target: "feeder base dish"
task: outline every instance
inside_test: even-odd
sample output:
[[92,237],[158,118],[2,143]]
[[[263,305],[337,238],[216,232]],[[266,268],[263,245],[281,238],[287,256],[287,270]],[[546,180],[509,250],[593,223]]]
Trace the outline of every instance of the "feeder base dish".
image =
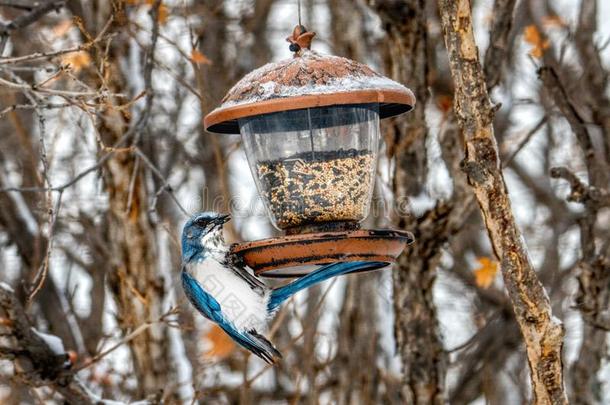
[[231,247],[231,253],[239,260],[254,270],[256,275],[267,277],[282,278],[299,277],[310,273],[320,265],[342,261],[381,261],[389,264],[394,263],[406,246],[415,240],[410,232],[394,230],[356,230],[354,231],[324,232],[319,233],[291,235],[236,244]]

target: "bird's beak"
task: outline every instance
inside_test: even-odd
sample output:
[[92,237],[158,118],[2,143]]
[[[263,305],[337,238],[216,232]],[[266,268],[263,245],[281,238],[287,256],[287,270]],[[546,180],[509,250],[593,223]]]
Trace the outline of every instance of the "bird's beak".
[[221,215],[216,219],[214,221],[216,224],[220,226],[224,224],[230,220],[231,218],[230,214],[225,214],[227,215]]

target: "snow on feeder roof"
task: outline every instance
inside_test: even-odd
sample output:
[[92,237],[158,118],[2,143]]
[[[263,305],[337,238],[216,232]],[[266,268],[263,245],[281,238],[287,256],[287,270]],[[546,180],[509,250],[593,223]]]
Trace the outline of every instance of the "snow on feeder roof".
[[342,57],[321,54],[303,47],[290,59],[267,64],[247,74],[229,90],[219,107],[206,116],[204,121],[206,129],[211,132],[230,134],[239,134],[238,118],[247,117],[281,111],[336,105],[375,103],[379,104],[379,114],[382,119],[410,111],[415,103],[415,97],[407,87],[377,73],[364,64]]

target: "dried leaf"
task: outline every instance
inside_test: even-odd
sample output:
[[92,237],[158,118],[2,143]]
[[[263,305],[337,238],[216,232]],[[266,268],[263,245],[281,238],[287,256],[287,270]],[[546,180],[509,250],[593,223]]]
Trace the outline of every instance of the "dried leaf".
[[88,52],[84,51],[79,51],[81,52],[76,52],[68,54],[62,58],[62,64],[69,64],[74,71],[77,72],[91,64],[91,58]]
[[157,18],[160,25],[164,25],[167,21],[169,14],[169,9],[163,4],[162,3],[159,7],[158,12],[158,18]]
[[[169,16],[169,11],[168,7],[161,3],[158,9],[157,20],[160,25],[164,25],[166,23]],[[127,0],[127,4],[135,6],[142,5],[153,7],[155,3],[155,0]]]
[[491,259],[487,257],[480,257],[476,260],[481,266],[474,270],[475,281],[476,285],[482,288],[487,288],[491,286],[498,271],[499,266],[497,261]]
[[446,113],[450,111],[453,105],[453,100],[452,96],[448,95],[438,95],[436,98],[436,103],[439,109],[440,110],[444,113]]
[[228,356],[234,349],[235,345],[231,338],[219,327],[217,325],[213,325],[212,327],[204,336],[210,344],[210,348],[204,354],[205,357],[210,358],[223,358]]
[[[169,8],[162,3],[159,6],[158,11],[157,20],[160,25],[164,25],[167,21],[169,14]],[[145,3],[150,6],[154,6],[155,0],[146,0]]]
[[543,55],[545,50],[549,48],[550,44],[549,40],[544,37],[539,31],[535,25],[529,25],[524,28],[524,40],[533,46],[532,50],[530,51],[530,55],[537,58],[541,58]]
[[212,61],[204,55],[204,54],[197,50],[193,49],[191,53],[191,59],[194,63],[211,65]]

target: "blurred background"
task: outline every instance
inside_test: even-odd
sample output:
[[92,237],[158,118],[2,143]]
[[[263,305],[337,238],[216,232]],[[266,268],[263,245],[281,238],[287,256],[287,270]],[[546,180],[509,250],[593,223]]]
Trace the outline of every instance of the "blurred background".
[[[372,210],[364,226],[401,228],[414,232],[416,239],[391,270],[334,279],[298,295],[275,316],[269,333],[285,358],[274,368],[247,354],[186,304],[180,285],[180,230],[189,215],[200,210],[231,211],[234,219],[224,231],[230,243],[279,235],[269,222],[249,170],[240,137],[206,133],[201,122],[236,81],[257,66],[291,57],[286,38],[297,23],[297,0],[111,0],[0,0],[0,280],[15,291],[0,301],[0,402],[8,404],[45,403],[148,400],[155,403],[381,403],[522,404],[532,399],[523,342],[475,199],[460,166],[464,149],[453,111],[453,89],[436,2],[420,0],[302,0],[302,23],[317,34],[312,49],[360,61],[413,89],[418,101],[414,112],[382,123],[384,137]],[[610,403],[610,367],[608,341],[610,326],[610,170],[592,171],[592,162],[607,170],[610,166],[610,100],[607,87],[610,58],[610,3],[602,1],[472,0],[476,38],[491,97],[498,108],[494,126],[513,209],[537,272],[551,299],[554,314],[565,323],[564,374],[570,400],[580,404]],[[591,139],[594,154],[583,154],[582,131]],[[551,68],[557,80],[540,80],[539,68]],[[47,348],[35,353],[28,344],[41,344]]]

